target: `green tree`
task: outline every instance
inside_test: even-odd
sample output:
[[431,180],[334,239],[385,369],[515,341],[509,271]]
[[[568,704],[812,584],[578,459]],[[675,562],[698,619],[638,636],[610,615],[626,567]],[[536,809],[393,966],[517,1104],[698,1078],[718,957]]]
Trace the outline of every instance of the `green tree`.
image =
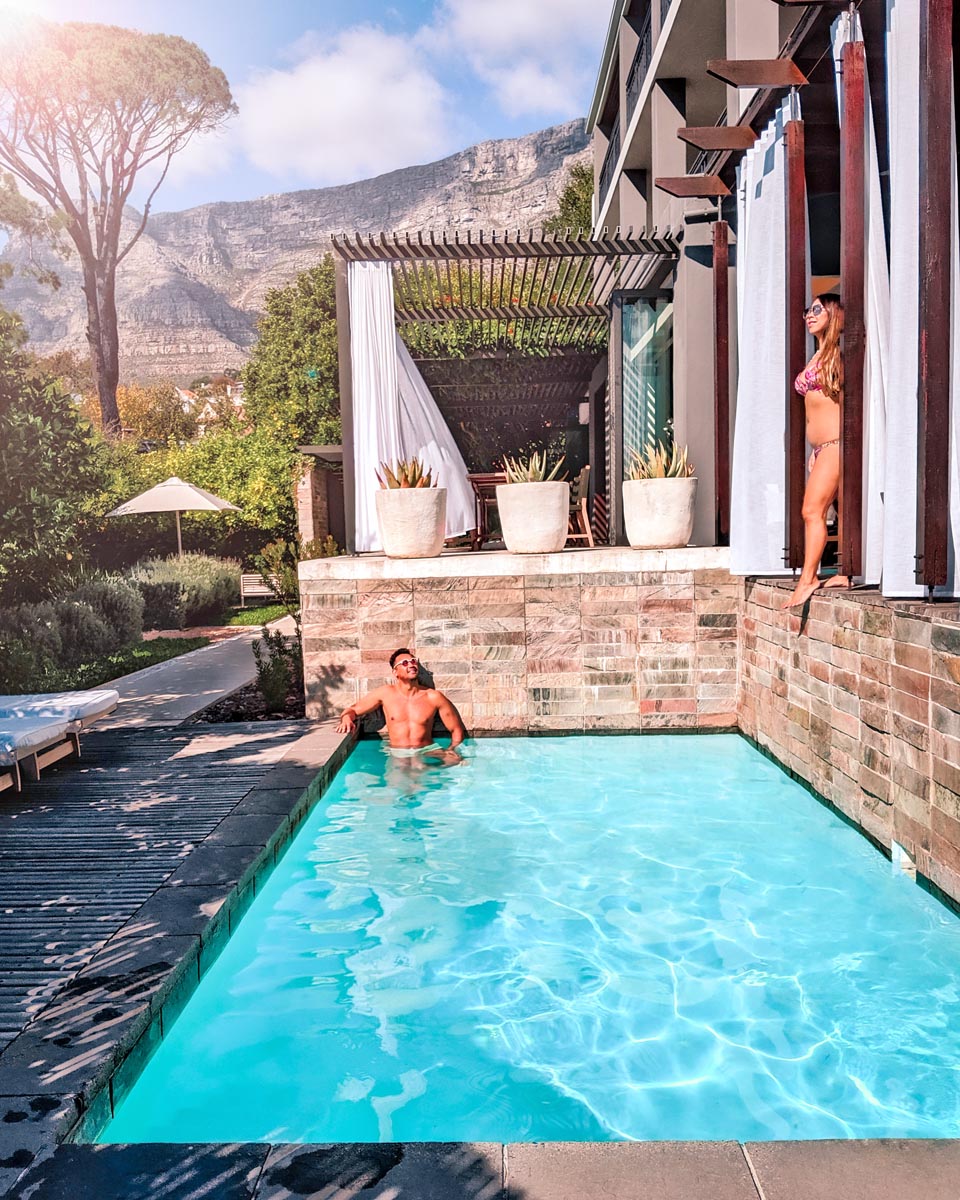
[[245,409],[248,417],[256,429],[272,429],[293,447],[299,444],[336,444],[340,441],[339,394],[336,315],[333,260],[328,254],[319,265],[299,274],[290,285],[268,291],[265,302],[265,314],[259,323],[259,339],[243,372]]
[[105,467],[103,454],[90,425],[80,415],[73,400],[56,381],[39,373],[22,350],[24,335],[19,319],[0,310],[0,593],[5,601],[46,595],[68,574],[85,513],[102,485]]
[[[116,394],[119,377],[119,344],[115,290],[117,269],[144,231],[154,197],[176,153],[197,133],[214,128],[236,111],[225,76],[197,46],[181,38],[94,24],[31,21],[16,27],[0,48],[0,164],[43,202],[76,249],[81,263],[90,342],[103,428],[109,437],[121,429]],[[151,179],[139,222],[124,226],[124,212],[138,178],[149,167]]]
[[557,212],[542,223],[545,232],[561,235],[569,231],[576,233],[580,231],[589,236],[593,226],[592,207],[594,188],[594,174],[592,164],[585,162],[574,163],[569,170],[566,183],[560,195]]
[[195,413],[185,409],[173,382],[160,382],[151,384],[137,384],[121,385],[117,390],[118,409],[124,430],[130,429],[137,437],[164,445],[175,444],[195,438],[198,432],[198,425]]

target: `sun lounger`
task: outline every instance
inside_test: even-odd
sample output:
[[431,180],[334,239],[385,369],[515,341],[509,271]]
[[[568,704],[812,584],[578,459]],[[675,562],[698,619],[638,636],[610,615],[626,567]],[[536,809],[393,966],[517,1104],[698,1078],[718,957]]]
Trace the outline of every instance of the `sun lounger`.
[[42,768],[74,752],[79,753],[79,735],[69,722],[45,717],[0,717],[0,791],[11,787],[17,792],[21,791],[23,775],[37,779]]
[[119,702],[119,693],[113,689],[96,689],[83,691],[40,694],[0,695],[0,722],[7,717],[47,717],[74,722],[83,728],[113,711]]
[[37,780],[41,769],[71,754],[80,755],[79,732],[114,710],[119,702],[119,693],[111,688],[85,691],[29,695],[0,695],[0,791],[12,788],[17,792],[21,791],[23,775]]

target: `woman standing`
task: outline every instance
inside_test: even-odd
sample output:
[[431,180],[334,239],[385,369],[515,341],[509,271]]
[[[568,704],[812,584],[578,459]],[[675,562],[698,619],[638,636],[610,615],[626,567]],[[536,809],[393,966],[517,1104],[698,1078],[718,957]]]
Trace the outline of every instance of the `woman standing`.
[[[803,315],[808,332],[816,338],[817,350],[795,382],[796,391],[804,397],[807,442],[814,447],[808,465],[808,475],[802,509],[805,531],[805,547],[802,571],[790,599],[783,605],[784,609],[803,605],[820,586],[818,571],[827,538],[826,514],[839,493],[841,406],[843,391],[843,367],[839,339],[843,330],[843,309],[839,296],[829,293],[816,298]],[[825,587],[846,587],[848,578],[838,576],[826,583]]]

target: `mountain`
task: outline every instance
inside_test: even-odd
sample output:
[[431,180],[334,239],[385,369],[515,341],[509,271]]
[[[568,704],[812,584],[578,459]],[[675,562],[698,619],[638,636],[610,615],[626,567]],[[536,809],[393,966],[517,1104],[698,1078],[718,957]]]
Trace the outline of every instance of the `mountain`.
[[[315,264],[328,248],[330,233],[453,229],[471,226],[488,229],[533,228],[554,211],[570,166],[588,155],[584,122],[578,120],[518,138],[485,142],[431,164],[400,169],[375,178],[346,185],[267,196],[250,201],[211,203],[183,211],[152,214],[142,237],[120,267],[117,290],[123,379],[167,376],[180,380],[241,364],[256,336],[256,322],[267,289],[288,283],[299,272]],[[67,348],[85,349],[85,311],[76,256],[64,262],[33,248],[34,257],[58,272],[64,284],[57,293],[16,272],[5,285],[0,301],[23,316],[34,352],[44,354]],[[27,260],[27,248],[13,238],[1,256],[18,268]],[[130,210],[129,222],[139,221],[139,214]]]

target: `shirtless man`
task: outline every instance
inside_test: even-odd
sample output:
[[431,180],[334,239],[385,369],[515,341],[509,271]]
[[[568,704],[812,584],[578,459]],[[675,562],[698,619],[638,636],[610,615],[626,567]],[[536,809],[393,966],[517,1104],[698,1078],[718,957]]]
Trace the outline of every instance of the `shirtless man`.
[[[355,731],[359,717],[382,707],[386,721],[391,750],[397,757],[419,758],[451,765],[462,761],[456,750],[466,735],[462,721],[452,702],[438,690],[421,686],[418,681],[419,665],[417,658],[405,647],[394,651],[389,658],[395,682],[376,689],[342,712],[337,732],[346,733]],[[451,736],[450,750],[444,750],[434,742],[432,733],[434,718],[438,715]]]

